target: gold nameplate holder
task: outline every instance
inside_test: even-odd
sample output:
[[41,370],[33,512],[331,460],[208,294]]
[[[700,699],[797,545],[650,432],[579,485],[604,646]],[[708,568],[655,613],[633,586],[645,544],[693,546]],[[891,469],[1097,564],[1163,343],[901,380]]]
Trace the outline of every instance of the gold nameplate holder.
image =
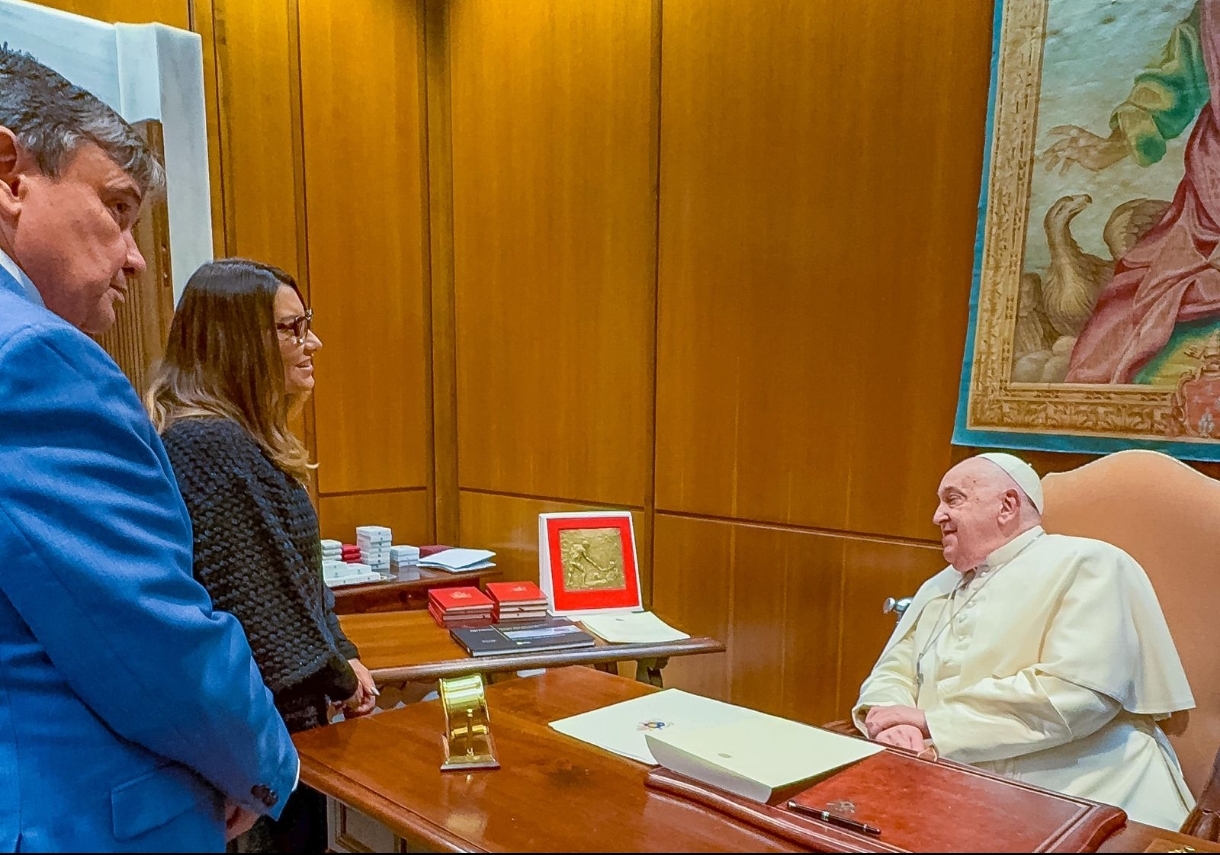
[[500,762],[496,759],[482,674],[439,679],[439,692],[446,719],[444,745],[446,757],[441,767],[441,771],[500,768]]

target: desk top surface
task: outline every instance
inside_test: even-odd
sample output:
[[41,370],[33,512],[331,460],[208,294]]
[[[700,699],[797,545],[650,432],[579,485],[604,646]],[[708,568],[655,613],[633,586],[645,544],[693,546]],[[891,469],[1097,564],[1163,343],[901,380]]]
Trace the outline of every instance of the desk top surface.
[[707,815],[702,808],[644,788],[648,767],[579,742],[548,727],[550,721],[642,695],[653,687],[590,669],[567,669],[490,686],[487,695],[500,770],[441,773],[444,715],[438,702],[427,702],[296,735],[301,755],[301,781],[380,821],[411,844],[444,851],[719,851],[792,852],[798,849],[729,819]]
[[674,656],[724,652],[724,644],[708,637],[693,637],[679,641],[648,644],[607,644],[598,639],[595,648],[519,653],[494,656],[472,657],[451,638],[448,630],[438,626],[427,610],[393,612],[341,615],[339,619],[344,632],[360,651],[361,660],[370,670],[378,683],[425,681],[477,672],[488,673],[645,659],[660,659]]
[[[301,755],[301,781],[381,822],[411,844],[441,851],[717,851],[794,852],[799,848],[727,817],[644,787],[648,767],[560,734],[547,723],[655,691],[650,686],[588,669],[566,669],[535,677],[508,681],[488,688],[489,707],[501,770],[441,773],[444,716],[438,702],[426,702],[294,736]],[[1215,851],[1210,843],[1131,822],[1103,844],[1102,851],[1144,851],[1154,842],[1162,852],[1182,844]]]
[[488,581],[493,581],[503,575],[498,568],[493,567],[472,571],[454,573],[428,568],[420,568],[420,578],[407,580],[395,579],[341,586],[332,589],[335,599],[336,614],[342,614],[410,608],[405,601],[418,600],[417,608],[426,606],[426,593],[432,588],[468,585],[482,586]]

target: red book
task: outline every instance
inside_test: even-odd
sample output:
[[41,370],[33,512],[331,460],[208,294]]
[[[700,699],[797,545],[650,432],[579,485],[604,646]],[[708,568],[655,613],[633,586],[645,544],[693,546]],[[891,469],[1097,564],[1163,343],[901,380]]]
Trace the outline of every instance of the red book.
[[437,625],[443,628],[448,628],[468,626],[486,626],[492,623],[491,617],[485,614],[452,616],[443,614],[433,605],[429,605],[428,610]]
[[515,605],[524,605],[543,604],[547,602],[545,595],[538,585],[532,582],[490,582],[486,584],[486,588],[492,599],[498,602],[501,606],[510,604]]
[[470,586],[447,588],[434,588],[429,590],[429,597],[430,603],[435,603],[442,612],[447,614],[452,611],[464,612],[485,610],[489,614],[494,604],[490,598],[476,587]]
[[438,626],[445,627],[445,622],[443,616],[434,604],[430,603],[428,607],[428,611]]
[[446,545],[425,545],[419,547],[419,553],[421,558],[426,557],[453,548],[453,547]]

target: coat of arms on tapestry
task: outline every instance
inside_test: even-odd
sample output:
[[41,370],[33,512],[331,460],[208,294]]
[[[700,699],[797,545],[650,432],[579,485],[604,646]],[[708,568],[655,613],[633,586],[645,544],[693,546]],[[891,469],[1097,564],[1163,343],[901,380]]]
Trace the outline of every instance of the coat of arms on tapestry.
[[1215,93],[1220,94],[1220,0],[997,0],[991,89],[970,322],[954,440],[963,444],[1103,452],[1131,446],[1155,447],[1192,459],[1220,459],[1220,118]]

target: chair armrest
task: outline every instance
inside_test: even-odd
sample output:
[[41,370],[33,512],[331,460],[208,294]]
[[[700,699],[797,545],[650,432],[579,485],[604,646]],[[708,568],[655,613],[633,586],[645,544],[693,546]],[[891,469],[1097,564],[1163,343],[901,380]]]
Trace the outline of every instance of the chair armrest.
[[1220,842],[1220,814],[1215,811],[1203,809],[1200,805],[1196,805],[1187,818],[1180,830],[1181,833],[1200,838],[1213,842]]
[[842,719],[826,723],[820,726],[824,729],[840,734],[859,737],[863,736],[850,719]]
[[1180,828],[1182,833],[1215,842],[1220,841],[1220,751],[1214,760],[1211,775],[1196,805]]

